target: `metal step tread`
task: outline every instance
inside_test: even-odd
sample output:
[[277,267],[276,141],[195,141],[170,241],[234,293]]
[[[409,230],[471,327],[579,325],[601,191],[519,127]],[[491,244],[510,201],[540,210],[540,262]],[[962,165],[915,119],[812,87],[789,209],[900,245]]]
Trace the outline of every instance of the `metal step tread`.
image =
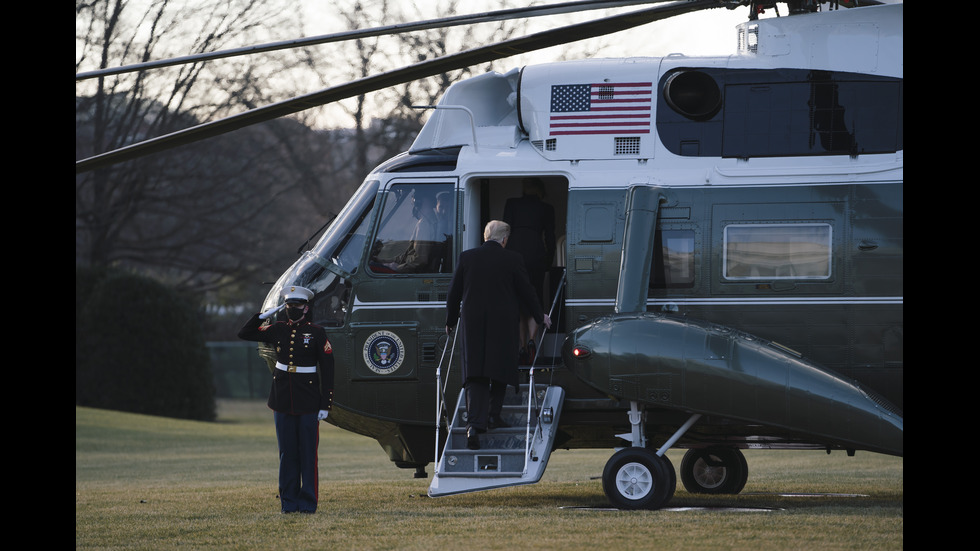
[[484,472],[443,472],[439,475],[444,478],[469,478],[474,479],[497,478],[520,478],[524,475],[523,471],[508,471],[504,472],[492,471],[488,471]]
[[512,455],[523,455],[525,450],[523,441],[520,448],[493,446],[486,446],[481,444],[481,448],[476,450],[472,450],[466,447],[450,447],[445,450],[448,453],[452,453],[457,455],[492,454],[503,455],[501,454]]
[[[499,428],[491,429],[487,432],[480,434],[484,435],[515,434],[523,435],[528,434],[527,425],[523,425],[519,426],[513,426],[505,428]],[[465,426],[455,426],[451,428],[453,434],[465,434],[467,430]],[[533,435],[537,425],[535,424],[530,426],[530,434]]]

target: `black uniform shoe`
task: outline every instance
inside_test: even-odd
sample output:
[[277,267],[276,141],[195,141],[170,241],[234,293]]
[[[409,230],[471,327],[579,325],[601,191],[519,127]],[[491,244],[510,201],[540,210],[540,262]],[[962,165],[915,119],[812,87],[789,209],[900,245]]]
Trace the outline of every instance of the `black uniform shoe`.
[[478,435],[478,430],[472,427],[467,427],[467,448],[471,450],[480,450],[480,445]]

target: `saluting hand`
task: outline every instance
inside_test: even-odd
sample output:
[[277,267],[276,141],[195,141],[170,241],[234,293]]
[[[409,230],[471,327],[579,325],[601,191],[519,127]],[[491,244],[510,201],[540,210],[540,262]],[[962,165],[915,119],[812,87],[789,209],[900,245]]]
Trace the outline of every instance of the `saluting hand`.
[[283,309],[286,305],[284,303],[276,307],[271,308],[264,312],[259,315],[259,319],[263,320],[268,318]]

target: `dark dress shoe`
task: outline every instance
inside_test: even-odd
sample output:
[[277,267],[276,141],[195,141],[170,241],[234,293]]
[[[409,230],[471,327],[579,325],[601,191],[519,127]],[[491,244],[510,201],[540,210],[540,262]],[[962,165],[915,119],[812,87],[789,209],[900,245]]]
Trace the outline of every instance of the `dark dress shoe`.
[[478,435],[478,431],[472,427],[467,428],[467,448],[471,450],[480,450],[480,445]]

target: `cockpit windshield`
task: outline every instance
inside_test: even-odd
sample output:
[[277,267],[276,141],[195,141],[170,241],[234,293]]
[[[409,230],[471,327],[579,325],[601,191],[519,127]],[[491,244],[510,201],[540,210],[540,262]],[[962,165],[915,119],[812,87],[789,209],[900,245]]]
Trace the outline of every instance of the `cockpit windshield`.
[[361,235],[360,242],[363,246],[363,236],[366,232],[361,223],[363,219],[370,210],[378,190],[379,184],[378,180],[369,180],[364,183],[338,215],[336,219],[330,226],[312,251],[316,255],[322,258],[330,258],[341,261],[341,268],[351,273],[356,268],[360,250],[354,251],[355,259],[348,258],[351,252],[350,241],[355,240],[357,234]]
[[372,209],[379,186],[378,180],[369,180],[364,182],[331,224],[314,248],[306,252],[279,280],[267,297],[265,307],[276,306],[284,285],[299,285],[314,291],[313,310],[317,321],[329,324],[342,318],[348,297],[345,290],[350,284],[344,279],[357,270],[366,240],[368,216]]

